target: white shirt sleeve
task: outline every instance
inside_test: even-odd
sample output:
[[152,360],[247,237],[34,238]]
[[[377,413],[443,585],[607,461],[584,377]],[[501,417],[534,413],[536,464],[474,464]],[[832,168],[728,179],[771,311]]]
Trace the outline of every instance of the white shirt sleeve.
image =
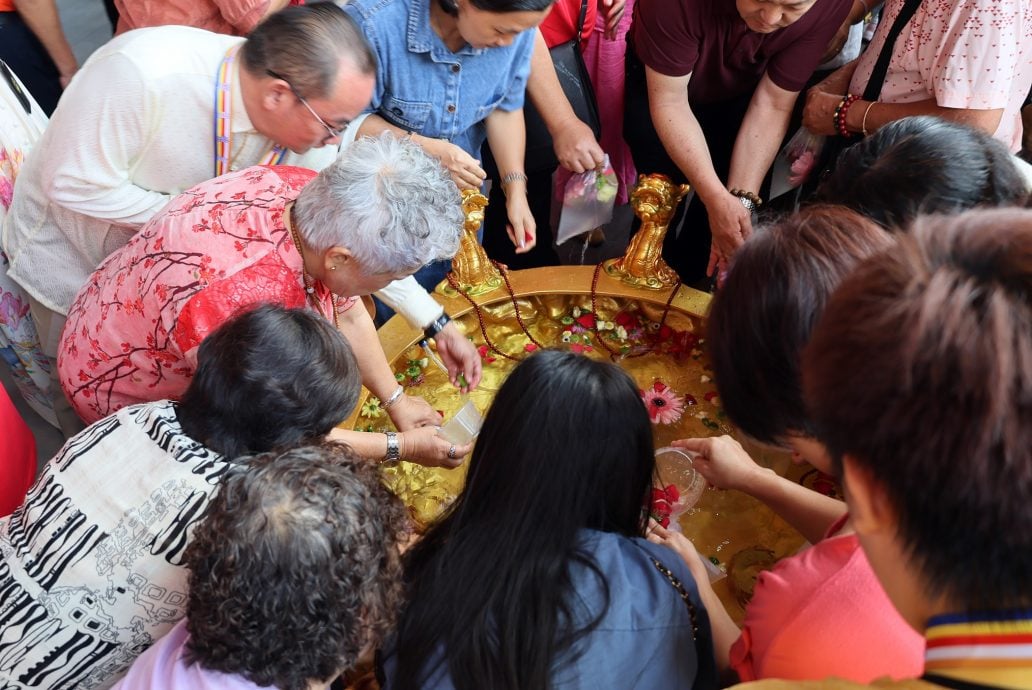
[[376,293],[376,296],[401,315],[412,326],[418,330],[422,330],[444,313],[443,307],[430,296],[416,281],[414,277],[410,276],[399,281],[395,281]]
[[63,94],[61,105],[66,112],[75,112],[78,116],[64,120],[51,136],[42,176],[45,194],[54,203],[71,211],[127,227],[140,227],[168,202],[172,196],[137,186],[130,178],[131,170],[145,149],[147,142],[159,133],[150,130],[160,126],[159,118],[151,116],[150,109],[159,107],[156,98],[140,96],[149,92],[146,80],[133,63],[121,54],[115,53],[101,59],[93,68],[81,71],[70,88]]

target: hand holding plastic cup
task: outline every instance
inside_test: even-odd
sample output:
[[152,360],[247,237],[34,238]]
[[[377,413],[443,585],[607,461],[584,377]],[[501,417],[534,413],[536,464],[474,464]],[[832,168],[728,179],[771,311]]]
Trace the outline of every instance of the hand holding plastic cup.
[[683,448],[666,447],[655,450],[657,472],[663,483],[671,483],[677,486],[680,493],[680,497],[675,507],[676,512],[681,513],[694,507],[701,497],[707,486],[706,479],[694,468],[693,461],[696,454]]
[[467,400],[460,410],[439,429],[438,435],[454,445],[466,445],[475,439],[479,432],[483,422],[482,417],[471,400]]

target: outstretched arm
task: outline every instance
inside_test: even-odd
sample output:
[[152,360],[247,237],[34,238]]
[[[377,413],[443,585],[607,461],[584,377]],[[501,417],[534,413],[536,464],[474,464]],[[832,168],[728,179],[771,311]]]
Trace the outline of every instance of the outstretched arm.
[[687,90],[691,75],[676,77],[665,75],[646,66],[646,73],[650,112],[655,129],[667,153],[687,178],[706,208],[713,238],[713,249],[721,256],[730,257],[751,232],[751,215],[738,199],[730,193],[715,171],[704,134],[689,104]]
[[552,138],[554,150],[560,165],[572,172],[581,173],[596,167],[603,162],[603,153],[590,127],[578,118],[561,87],[550,53],[541,32],[537,30],[530,74],[527,85],[527,96],[540,114]]
[[843,502],[818,493],[780,476],[770,469],[758,466],[736,440],[729,436],[676,440],[672,445],[688,450],[696,454],[692,465],[715,487],[742,491],[762,501],[812,543],[820,542],[830,526],[847,511]]

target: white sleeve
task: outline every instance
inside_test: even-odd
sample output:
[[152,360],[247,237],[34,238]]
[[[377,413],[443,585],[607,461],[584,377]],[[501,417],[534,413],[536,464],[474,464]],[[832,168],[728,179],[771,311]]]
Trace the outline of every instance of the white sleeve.
[[52,202],[71,211],[119,225],[137,227],[145,223],[170,200],[171,196],[137,186],[130,178],[130,170],[148,139],[157,133],[149,130],[159,125],[150,123],[148,89],[145,78],[125,56],[115,53],[81,71],[61,99],[62,110],[75,116],[60,120],[49,138],[42,178],[46,194]]
[[349,123],[341,135],[340,151],[342,151],[355,141],[362,124],[367,117],[372,113],[367,112],[361,114]]
[[444,313],[443,307],[430,296],[416,281],[414,277],[410,276],[399,281],[395,281],[376,293],[376,296],[397,312],[413,327],[418,330],[422,330]]

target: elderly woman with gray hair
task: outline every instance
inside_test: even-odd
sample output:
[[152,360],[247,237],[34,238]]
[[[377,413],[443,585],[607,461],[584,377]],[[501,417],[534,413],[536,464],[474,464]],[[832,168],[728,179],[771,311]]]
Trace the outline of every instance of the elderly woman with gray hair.
[[70,309],[59,352],[60,382],[77,413],[89,423],[131,404],[181,396],[195,370],[197,348],[206,335],[236,313],[262,302],[311,309],[336,325],[352,344],[364,384],[379,398],[402,435],[353,433],[344,439],[365,457],[395,459],[400,456],[426,464],[456,465],[468,449],[450,445],[434,433],[440,417],[424,400],[405,395],[388,365],[369,315],[356,301],[358,296],[369,294],[433,261],[454,256],[463,222],[459,194],[440,164],[415,144],[386,135],[358,141],[321,174],[295,167],[252,167],[202,183],[176,197],[125,246],[108,258],[94,273]]

